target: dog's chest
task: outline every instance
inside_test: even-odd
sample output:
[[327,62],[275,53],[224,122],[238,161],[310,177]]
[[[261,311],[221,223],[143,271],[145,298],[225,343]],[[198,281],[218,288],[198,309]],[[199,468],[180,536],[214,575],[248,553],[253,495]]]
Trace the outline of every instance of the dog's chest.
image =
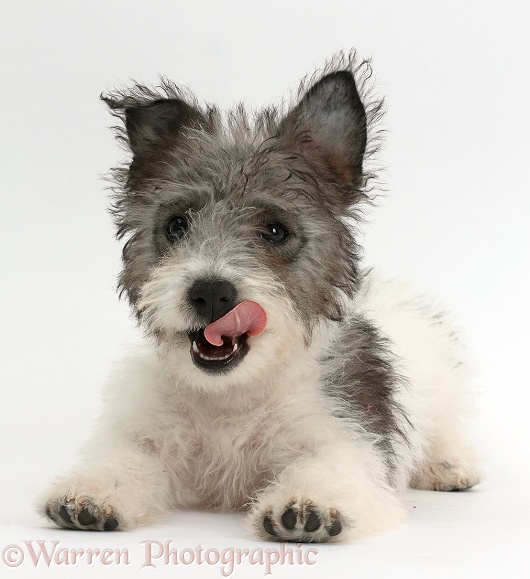
[[288,426],[277,413],[266,411],[252,415],[224,417],[211,420],[188,414],[183,421],[178,438],[175,469],[177,484],[183,484],[190,493],[192,503],[223,510],[243,508],[253,493],[271,479],[275,472],[281,470],[301,452],[303,444],[290,434]]

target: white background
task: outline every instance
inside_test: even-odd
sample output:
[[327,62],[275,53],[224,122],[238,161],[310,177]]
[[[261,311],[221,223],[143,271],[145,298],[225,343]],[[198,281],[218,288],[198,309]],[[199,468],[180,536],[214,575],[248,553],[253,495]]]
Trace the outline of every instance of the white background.
[[[140,571],[144,558],[142,540],[172,540],[178,548],[253,548],[265,546],[251,538],[238,514],[178,513],[165,517],[155,526],[129,533],[83,533],[55,530],[36,517],[30,504],[54,473],[70,464],[99,407],[99,392],[113,362],[138,335],[124,303],[119,303],[114,291],[120,251],[106,209],[109,194],[102,176],[123,157],[108,128],[113,122],[98,98],[99,92],[136,79],[153,84],[161,73],[194,90],[200,98],[228,107],[244,99],[251,107],[278,101],[336,50],[356,47],[362,57],[372,57],[377,90],[387,98],[386,143],[381,155],[388,194],[370,214],[364,238],[366,260],[392,275],[399,274],[439,296],[456,313],[475,358],[480,392],[474,435],[484,457],[487,479],[472,492],[447,494],[411,492],[404,497],[410,517],[402,527],[355,544],[319,546],[316,566],[275,566],[276,577],[529,577],[529,403],[529,220],[530,93],[528,28],[530,16],[527,2],[307,1],[230,2],[166,0],[93,2],[4,0],[0,7],[0,171],[2,355],[0,548],[26,540],[58,540],[61,547],[129,548],[130,565],[76,564],[34,568],[28,556],[22,565],[10,570],[0,561],[1,577],[124,576],[221,576],[219,567],[162,565]],[[233,577],[265,576],[264,567],[236,566]]]

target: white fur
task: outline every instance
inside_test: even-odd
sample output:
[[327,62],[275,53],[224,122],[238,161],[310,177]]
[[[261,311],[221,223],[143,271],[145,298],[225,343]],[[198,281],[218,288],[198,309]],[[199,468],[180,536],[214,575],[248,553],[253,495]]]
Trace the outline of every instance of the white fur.
[[[265,514],[278,521],[287,505],[320,511],[324,526],[309,538],[301,528],[282,532],[280,539],[325,540],[325,529],[338,511],[344,531],[334,539],[357,536],[397,524],[405,516],[398,494],[406,485],[443,490],[474,485],[480,479],[475,457],[467,443],[464,425],[469,412],[467,386],[456,343],[442,314],[426,300],[413,297],[404,286],[369,275],[355,299],[347,305],[351,312],[363,312],[391,340],[401,372],[409,384],[398,396],[413,426],[402,423],[411,444],[402,444],[394,485],[387,483],[384,458],[374,435],[332,416],[332,403],[323,390],[323,370],[317,362],[322,349],[332,344],[339,328],[335,322],[316,327],[311,347],[305,346],[302,329],[286,298],[270,279],[259,279],[259,272],[243,288],[243,299],[258,299],[268,314],[268,328],[262,336],[250,339],[250,352],[240,366],[222,378],[207,375],[192,364],[187,339],[162,349],[149,344],[119,365],[107,389],[105,411],[78,464],[48,490],[38,508],[56,514],[63,504],[72,516],[86,506],[96,517],[113,515],[124,529],[150,521],[157,515],[172,508],[204,506],[221,510],[249,508],[249,524],[261,538],[271,538],[262,526]],[[169,331],[186,329],[186,312],[168,310],[168,303],[178,304],[187,282],[168,289],[167,278],[175,277],[170,260],[149,281],[142,296],[147,323]],[[216,265],[225,277],[236,275],[227,263]],[[189,267],[190,276],[198,275],[198,261]]]

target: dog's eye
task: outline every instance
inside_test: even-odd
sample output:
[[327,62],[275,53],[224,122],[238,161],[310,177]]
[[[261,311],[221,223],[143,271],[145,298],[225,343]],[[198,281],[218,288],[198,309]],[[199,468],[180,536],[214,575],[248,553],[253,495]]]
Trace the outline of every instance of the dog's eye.
[[287,237],[289,233],[286,227],[280,224],[276,223],[266,225],[266,232],[262,233],[262,237],[268,241],[272,243],[279,243],[284,242]]
[[171,241],[175,241],[183,237],[187,230],[188,223],[185,217],[179,216],[173,216],[168,222],[166,233],[167,238]]

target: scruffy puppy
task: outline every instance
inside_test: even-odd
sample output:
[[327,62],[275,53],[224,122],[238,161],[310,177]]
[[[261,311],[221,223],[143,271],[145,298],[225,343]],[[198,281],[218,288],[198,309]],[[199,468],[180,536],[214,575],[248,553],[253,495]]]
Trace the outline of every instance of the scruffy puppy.
[[165,81],[159,92],[140,86],[103,98],[125,125],[120,137],[133,153],[129,166],[117,170],[118,188],[114,208],[119,238],[126,238],[120,284],[147,335],[148,345],[120,366],[108,389],[106,410],[73,471],[58,480],[40,503],[40,512],[61,527],[91,530],[130,529],[174,508],[246,509],[254,532],[263,539],[318,542],[356,536],[397,523],[404,515],[398,492],[408,485],[421,489],[460,490],[476,485],[480,474],[464,434],[465,385],[454,335],[441,312],[400,285],[384,282],[360,268],[355,233],[363,201],[368,201],[366,155],[375,147],[368,137],[382,107],[365,102],[369,66],[340,55],[301,90],[296,103],[284,112],[269,107],[250,118],[241,106],[224,116],[214,107],[201,107],[193,96]]

